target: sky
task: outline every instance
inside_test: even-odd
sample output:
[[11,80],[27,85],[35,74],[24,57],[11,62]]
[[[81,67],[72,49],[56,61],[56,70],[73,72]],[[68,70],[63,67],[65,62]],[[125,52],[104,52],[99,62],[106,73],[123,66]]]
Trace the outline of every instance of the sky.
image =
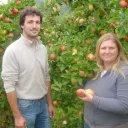
[[0,0],[0,4],[5,3],[7,3],[8,0]]

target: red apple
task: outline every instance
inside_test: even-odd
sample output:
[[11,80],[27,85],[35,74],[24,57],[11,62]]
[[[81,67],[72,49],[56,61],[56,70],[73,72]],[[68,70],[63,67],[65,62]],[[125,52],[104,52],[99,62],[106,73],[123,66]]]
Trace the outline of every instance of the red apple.
[[3,53],[4,49],[3,51],[3,48],[0,48],[0,53]]
[[5,21],[6,23],[10,22],[10,18],[9,17],[5,17],[4,19],[4,23]]
[[124,0],[121,0],[120,2],[120,6],[124,8],[127,7],[128,3]]
[[58,103],[57,101],[53,101],[53,105],[55,106],[59,104]]
[[90,11],[94,10],[94,8],[92,4],[91,5],[90,3],[88,7]]
[[67,123],[66,119],[65,121],[64,119],[63,124],[65,124],[66,126]]
[[9,38],[13,38],[14,36],[14,34],[13,33],[9,33],[8,36]]
[[12,15],[14,14],[12,9],[11,11],[10,9],[9,14]]
[[95,59],[95,56],[91,53],[89,53],[86,58],[92,61],[93,60]]
[[121,23],[118,21],[116,21],[115,24],[118,25]]
[[51,47],[53,45],[50,43],[48,43],[48,47]]
[[83,114],[83,110],[79,110],[77,114],[79,116],[81,116]]
[[85,90],[83,89],[78,89],[76,92],[77,96],[80,97],[84,97],[85,95]]
[[124,35],[124,37],[123,37],[125,41],[127,41],[128,43],[128,36]]
[[56,57],[54,53],[51,53],[49,56],[50,60],[55,60],[55,56]]
[[68,48],[64,45],[62,46],[61,46],[60,50],[62,51],[66,51],[67,49]]
[[110,23],[109,27],[110,25],[110,28],[114,29],[115,27],[113,23]]
[[88,73],[87,76],[88,78],[92,78],[93,76],[93,74],[92,73]]
[[86,21],[83,19],[79,19],[79,23],[82,24]]
[[84,41],[86,45],[87,44],[91,44],[92,42],[92,40],[88,39]]
[[15,3],[18,5],[22,4],[21,3],[21,1],[19,0]]
[[18,14],[18,12],[19,12],[17,8],[15,8],[12,10],[14,14]]
[[79,76],[84,77],[85,76],[85,72],[83,71],[79,71]]
[[69,1],[68,0],[64,0],[65,3]]
[[100,34],[101,36],[107,33],[107,31],[106,30],[102,30],[101,32],[100,30]]
[[63,103],[60,101],[58,101],[58,104],[61,105]]

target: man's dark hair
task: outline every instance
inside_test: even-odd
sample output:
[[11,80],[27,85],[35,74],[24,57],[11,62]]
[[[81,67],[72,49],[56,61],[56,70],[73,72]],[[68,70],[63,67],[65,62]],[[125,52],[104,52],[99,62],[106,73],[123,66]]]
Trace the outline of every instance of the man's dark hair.
[[22,26],[20,25],[24,25],[25,20],[25,16],[31,15],[35,15],[40,16],[40,22],[42,25],[42,14],[35,8],[31,7],[27,7],[23,9],[20,13],[19,25]]

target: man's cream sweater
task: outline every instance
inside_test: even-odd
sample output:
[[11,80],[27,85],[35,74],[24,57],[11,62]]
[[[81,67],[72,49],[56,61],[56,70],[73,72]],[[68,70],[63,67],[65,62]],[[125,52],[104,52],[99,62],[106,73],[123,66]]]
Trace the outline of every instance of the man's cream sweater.
[[27,40],[26,38],[21,35],[21,37],[16,41],[9,46],[8,47],[5,52],[3,57],[2,72],[2,78],[4,82],[4,86],[6,93],[13,92],[11,91],[16,91],[18,99],[27,99],[31,100],[38,99],[42,98],[47,92],[48,89],[47,88],[45,84],[46,81],[50,81],[49,75],[48,72],[48,62],[47,51],[45,47],[39,39],[37,39],[34,41]]

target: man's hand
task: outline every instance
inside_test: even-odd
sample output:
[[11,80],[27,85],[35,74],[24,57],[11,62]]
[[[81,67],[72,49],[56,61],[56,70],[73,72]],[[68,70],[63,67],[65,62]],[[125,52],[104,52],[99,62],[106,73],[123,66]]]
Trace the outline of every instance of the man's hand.
[[15,117],[15,128],[26,128],[26,124],[27,126],[26,121],[23,116],[19,116],[21,117]]
[[48,108],[49,114],[51,121],[55,116],[55,111],[53,105],[49,105]]

